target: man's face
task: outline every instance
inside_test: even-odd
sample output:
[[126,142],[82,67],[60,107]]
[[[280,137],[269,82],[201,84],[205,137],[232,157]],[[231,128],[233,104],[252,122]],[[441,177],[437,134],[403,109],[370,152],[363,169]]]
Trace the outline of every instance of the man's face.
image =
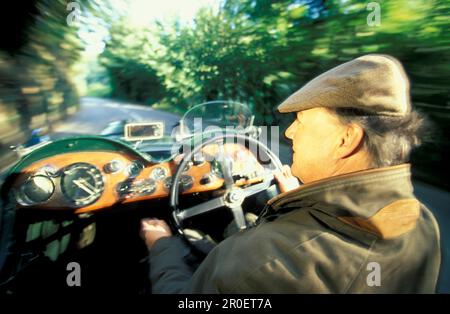
[[314,109],[305,110],[297,113],[295,121],[289,127],[285,133],[286,137],[292,140],[293,152],[293,164],[291,168],[293,174],[304,183],[306,183],[332,176],[335,171],[336,163],[336,158],[335,154],[336,150],[339,146],[345,128],[338,118],[325,108],[312,108]]

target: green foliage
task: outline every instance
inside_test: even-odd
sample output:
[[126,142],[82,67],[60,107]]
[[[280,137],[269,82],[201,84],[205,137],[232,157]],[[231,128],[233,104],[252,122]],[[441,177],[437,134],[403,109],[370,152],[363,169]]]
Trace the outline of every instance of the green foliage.
[[86,96],[95,97],[105,98],[110,96],[112,92],[109,84],[105,84],[96,82],[88,85],[88,88],[86,92]]
[[[317,74],[339,63],[367,53],[389,53],[401,59],[410,73],[412,80],[421,87],[412,92],[420,102],[429,102],[432,95],[434,105],[446,105],[448,81],[436,76],[432,85],[426,73],[432,68],[439,71],[449,70],[448,36],[449,24],[447,17],[450,7],[448,2],[419,0],[381,1],[382,24],[378,27],[367,26],[367,5],[360,1],[341,0],[327,1],[325,5],[318,1],[310,1],[228,0],[223,3],[220,12],[214,13],[208,9],[199,10],[193,26],[180,26],[177,21],[167,25],[158,24],[152,29],[137,29],[129,27],[124,19],[115,22],[111,29],[111,38],[102,57],[102,63],[109,71],[115,96],[153,103],[164,101],[183,108],[200,101],[221,98],[230,98],[250,103],[259,114],[259,121],[271,124],[272,108],[281,100]],[[440,100],[440,104],[436,104],[436,95]]]
[[[77,106],[79,102],[78,95],[73,79],[74,73],[72,66],[80,58],[82,46],[77,34],[78,28],[69,26],[66,21],[68,13],[67,8],[67,1],[56,0],[54,1],[28,1],[26,5],[11,9],[15,14],[18,21],[17,28],[18,38],[2,37],[2,45],[0,49],[0,112],[4,112],[7,122],[0,126],[0,134],[11,133],[11,136],[0,136],[0,140],[6,142],[17,139],[17,134],[21,132],[26,133],[31,128],[38,127],[66,116],[69,107]],[[23,19],[27,23],[20,23]],[[40,116],[37,120],[33,118]],[[82,0],[81,5],[86,1]],[[9,10],[5,10],[7,15]],[[13,119],[16,115],[18,119]]]
[[[176,21],[169,24],[158,24],[150,29],[130,28],[125,20],[116,21],[110,28],[111,37],[102,56],[102,63],[107,69],[111,80],[114,95],[123,98],[129,98],[178,112],[182,111],[194,104],[211,99],[231,99],[248,103],[256,115],[256,122],[260,124],[287,124],[287,119],[276,113],[276,106],[285,98],[315,76],[343,62],[368,53],[383,53],[393,55],[402,61],[412,81],[412,99],[416,107],[429,114],[441,130],[441,136],[432,138],[439,148],[448,153],[449,120],[450,52],[450,1],[420,0],[377,1],[381,8],[381,26],[368,26],[367,19],[370,12],[366,2],[357,0],[306,1],[238,0],[224,0],[218,13],[206,9],[199,11],[193,25],[183,26]],[[443,161],[443,153],[433,149],[419,152],[418,158],[424,169],[435,167],[436,160]],[[432,165],[429,161],[433,159],[426,157],[430,154],[435,157]]]

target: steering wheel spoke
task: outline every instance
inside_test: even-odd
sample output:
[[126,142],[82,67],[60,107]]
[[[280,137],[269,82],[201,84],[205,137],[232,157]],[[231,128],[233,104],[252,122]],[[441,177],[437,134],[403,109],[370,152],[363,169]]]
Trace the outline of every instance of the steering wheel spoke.
[[222,172],[224,180],[225,186],[227,189],[232,187],[235,183],[232,176],[232,159],[228,156],[227,156],[224,145],[224,142],[223,142],[218,145],[220,145],[219,152],[220,156],[218,160],[221,165],[222,169]]
[[246,223],[244,213],[242,208],[240,205],[231,208],[232,214],[233,214],[234,222],[239,230],[242,230],[246,228]]
[[225,203],[223,197],[218,197],[186,209],[177,213],[177,217],[182,220],[195,216],[199,215],[218,208],[225,206]]

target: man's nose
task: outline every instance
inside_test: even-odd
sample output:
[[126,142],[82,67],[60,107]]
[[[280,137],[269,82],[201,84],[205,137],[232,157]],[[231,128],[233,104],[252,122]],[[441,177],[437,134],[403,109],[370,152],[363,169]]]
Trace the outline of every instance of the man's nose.
[[285,134],[285,135],[287,138],[292,140],[293,138],[295,127],[294,128],[294,123],[293,123],[286,129]]

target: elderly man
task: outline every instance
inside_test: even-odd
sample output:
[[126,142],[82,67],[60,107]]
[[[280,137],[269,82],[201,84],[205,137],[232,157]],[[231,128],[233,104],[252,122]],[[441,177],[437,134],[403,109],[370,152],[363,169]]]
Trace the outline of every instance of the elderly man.
[[[292,174],[303,182],[301,186],[281,194],[270,200],[263,217],[257,226],[231,236],[214,248],[195,271],[185,263],[190,250],[180,238],[174,237],[165,223],[159,220],[143,220],[144,237],[150,250],[151,278],[154,292],[161,293],[183,292],[190,293],[434,293],[440,265],[439,229],[431,212],[414,197],[410,174],[410,167],[407,163],[411,149],[420,143],[418,133],[422,121],[419,115],[411,109],[408,79],[400,63],[394,58],[383,55],[367,55],[343,64],[324,73],[311,81],[283,102],[278,108],[280,112],[296,112],[296,119],[286,131],[286,136],[292,140],[293,152]],[[286,190],[291,181],[290,172],[278,176],[280,187]]]

